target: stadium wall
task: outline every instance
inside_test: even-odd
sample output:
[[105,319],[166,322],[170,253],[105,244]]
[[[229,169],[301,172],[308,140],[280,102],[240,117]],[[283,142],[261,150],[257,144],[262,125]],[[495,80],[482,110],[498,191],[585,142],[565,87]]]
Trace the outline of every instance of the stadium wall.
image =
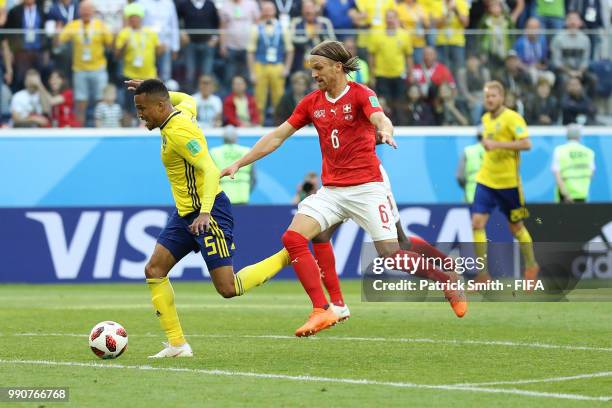
[[[149,206],[172,206],[170,191],[159,156],[160,142],[158,133],[139,129],[46,129],[42,130],[16,129],[0,131],[0,173],[3,187],[0,191],[0,207]],[[397,128],[399,150],[394,150],[387,146],[378,146],[378,154],[390,176],[397,201],[401,203],[457,203],[462,201],[462,193],[455,180],[455,170],[463,148],[474,141],[475,128]],[[275,153],[257,164],[257,184],[252,197],[252,204],[290,204],[297,185],[308,171],[321,171],[319,144],[313,128],[300,131],[297,136],[290,139]],[[522,155],[522,174],[527,202],[552,202],[554,195],[554,179],[550,169],[553,148],[565,141],[564,129],[560,127],[530,128],[533,139],[533,150]],[[597,168],[591,190],[591,199],[595,202],[612,202],[612,128],[586,128],[584,143],[595,151]],[[240,143],[250,146],[268,129],[254,128],[240,131]],[[210,148],[222,144],[221,129],[206,129],[206,133]]]

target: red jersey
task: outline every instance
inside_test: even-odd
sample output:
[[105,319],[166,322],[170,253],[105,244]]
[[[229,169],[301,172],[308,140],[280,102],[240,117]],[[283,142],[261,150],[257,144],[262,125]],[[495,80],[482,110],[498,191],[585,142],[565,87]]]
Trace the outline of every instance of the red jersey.
[[317,90],[306,96],[297,106],[291,116],[287,121],[294,129],[299,129],[311,123],[316,127],[319,136],[322,158],[322,184],[328,186],[350,186],[373,182],[383,182],[379,167],[380,163],[375,151],[376,139],[376,128],[369,120],[370,114],[383,111],[374,92],[366,86],[353,82],[349,82],[346,88],[337,99],[332,99],[323,91]]

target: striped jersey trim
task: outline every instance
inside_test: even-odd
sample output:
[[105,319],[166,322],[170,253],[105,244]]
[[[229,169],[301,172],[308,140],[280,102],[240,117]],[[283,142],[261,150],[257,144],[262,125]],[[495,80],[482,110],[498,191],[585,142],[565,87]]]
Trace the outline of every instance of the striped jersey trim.
[[170,115],[166,119],[160,126],[160,130],[164,130],[163,129],[172,118],[181,113],[177,110]]
[[195,212],[201,208],[201,204],[197,188],[197,183],[195,173],[195,168],[184,159],[183,160],[185,168],[185,176],[187,184],[187,189],[192,201],[192,207]]

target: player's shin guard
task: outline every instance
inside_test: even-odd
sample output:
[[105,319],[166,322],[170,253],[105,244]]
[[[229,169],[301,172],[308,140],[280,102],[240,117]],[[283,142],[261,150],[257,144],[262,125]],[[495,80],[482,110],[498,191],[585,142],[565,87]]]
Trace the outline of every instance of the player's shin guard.
[[438,269],[433,266],[417,253],[410,251],[400,250],[393,254],[391,258],[397,258],[409,260],[408,267],[402,263],[396,266],[396,269],[401,270],[420,277],[433,280],[439,282],[446,282],[449,280],[449,276],[444,272]]
[[328,304],[326,297],[321,286],[320,271],[318,266],[313,256],[308,247],[308,240],[300,234],[294,231],[288,230],[282,235],[282,241],[290,256],[292,265],[298,278],[311,300],[314,308],[326,308]]
[[290,263],[290,259],[287,251],[284,247],[282,250],[271,256],[261,261],[243,268],[234,277],[234,282],[236,293],[238,296],[242,295],[251,289],[264,283],[276,275],[279,271]]
[[402,248],[429,258],[435,258],[440,259],[443,266],[445,270],[452,271],[454,270],[454,260],[435,247],[419,237],[412,236],[408,238],[410,242],[410,248]]
[[527,229],[523,226],[520,230],[515,233],[515,238],[519,241],[520,249],[526,269],[532,267],[536,265],[535,255],[534,254],[532,236],[531,238],[530,234]]
[[343,306],[344,304],[343,298],[335,265],[335,258],[332,245],[329,241],[324,243],[313,243],[313,249],[316,260],[321,270],[322,280],[325,287],[330,297],[331,302],[338,306]]
[[487,242],[486,229],[474,229],[473,232],[474,245],[474,249],[476,257],[481,259],[484,266],[483,270],[478,275],[489,278],[488,270],[487,259],[487,253],[488,247]]
[[160,324],[166,335],[170,345],[175,346],[179,346],[186,343],[175,306],[174,295],[173,289],[167,276],[163,278],[152,278],[146,279],[148,285],[151,291],[152,302],[159,320]]

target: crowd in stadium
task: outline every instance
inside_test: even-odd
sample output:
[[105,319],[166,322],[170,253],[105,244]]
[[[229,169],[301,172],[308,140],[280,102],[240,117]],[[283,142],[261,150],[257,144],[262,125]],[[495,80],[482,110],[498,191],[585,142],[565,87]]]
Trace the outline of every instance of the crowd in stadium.
[[125,0],[0,0],[0,27],[2,31],[0,114],[4,125],[18,127],[138,127],[131,95],[123,87],[124,79],[160,77],[170,88],[195,95],[202,128],[229,124],[239,127],[276,125],[286,120],[299,100],[313,88],[306,57],[313,46],[326,39],[341,39],[352,53],[359,56],[361,69],[351,80],[370,85],[378,93],[382,105],[397,126],[444,125],[477,125],[483,112],[482,95],[483,84],[490,79],[498,79],[507,87],[506,105],[520,112],[530,125],[609,123],[609,98],[612,91],[612,66],[608,36],[612,3],[599,0],[473,0],[383,0],[159,0],[140,0],[130,3]]

